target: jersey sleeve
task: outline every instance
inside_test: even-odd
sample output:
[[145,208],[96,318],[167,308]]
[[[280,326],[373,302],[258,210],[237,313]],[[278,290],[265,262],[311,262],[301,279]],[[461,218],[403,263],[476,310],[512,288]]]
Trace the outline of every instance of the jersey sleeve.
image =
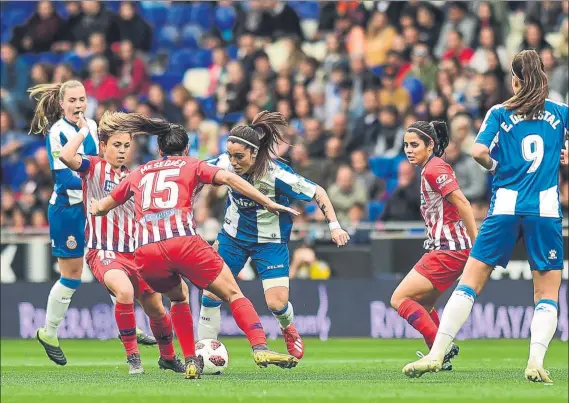
[[225,153],[223,153],[216,157],[208,160],[206,161],[208,165],[215,166],[223,170],[229,170],[230,164],[229,156]]
[[82,161],[80,166],[77,170],[77,171],[82,178],[86,178],[92,175],[93,169],[94,167],[100,159],[99,157],[88,156],[86,155],[82,155]]
[[219,167],[210,165],[204,161],[199,161],[196,167],[196,174],[200,183],[207,184],[212,184],[214,178],[217,173],[220,169]]
[[123,204],[127,201],[133,196],[133,192],[131,189],[131,183],[133,183],[134,177],[138,171],[133,171],[125,178],[112,190],[110,194],[113,199],[119,204]]
[[64,144],[67,140],[64,134],[60,131],[58,126],[54,125],[49,131],[48,135],[46,139],[46,145],[48,153],[48,157],[51,170],[56,170],[69,169],[60,159],[60,154]]
[[500,129],[500,111],[503,105],[496,105],[490,109],[487,113],[476,138],[476,143],[480,143],[485,145],[490,148],[495,138],[498,134]]
[[275,192],[282,194],[294,200],[307,201],[312,200],[316,192],[316,184],[291,170],[286,170],[278,166],[275,170]]
[[426,170],[423,175],[431,188],[445,197],[452,192],[460,188],[458,182],[452,169],[448,164],[441,164],[439,165],[435,165]]

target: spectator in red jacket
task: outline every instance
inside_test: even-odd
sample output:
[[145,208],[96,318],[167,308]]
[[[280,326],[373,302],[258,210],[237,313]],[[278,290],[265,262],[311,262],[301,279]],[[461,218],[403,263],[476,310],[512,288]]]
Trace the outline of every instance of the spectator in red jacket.
[[99,102],[111,99],[119,99],[121,96],[121,92],[118,85],[117,79],[113,76],[109,74],[109,69],[107,60],[103,57],[97,56],[91,60],[89,67],[89,77],[84,84],[87,95],[94,98]]
[[119,85],[122,92],[122,96],[125,97],[132,94],[137,95],[146,95],[147,93],[150,82],[145,63],[140,57],[136,55],[133,43],[129,40],[123,40],[120,44],[119,53],[118,51],[119,59],[118,75]]
[[445,60],[457,57],[463,66],[468,64],[474,53],[472,49],[464,45],[463,40],[463,35],[458,31],[451,31],[448,35],[448,49],[444,53],[441,60]]

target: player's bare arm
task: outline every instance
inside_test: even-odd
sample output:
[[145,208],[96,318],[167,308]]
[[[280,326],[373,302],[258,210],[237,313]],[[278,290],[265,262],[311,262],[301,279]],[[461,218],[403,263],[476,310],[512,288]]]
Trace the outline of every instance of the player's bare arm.
[[475,143],[472,148],[472,155],[476,162],[484,168],[492,173],[495,171],[497,165],[497,161],[491,158],[490,153],[490,149],[486,145],[479,143]]
[[476,223],[472,210],[470,203],[466,197],[460,189],[456,189],[445,197],[452,204],[456,206],[459,214],[464,223],[470,237],[473,242],[476,238],[478,233],[478,229]]
[[565,144],[565,148],[561,150],[561,164],[565,166],[569,165],[569,139]]
[[107,215],[109,211],[119,206],[120,205],[112,196],[108,196],[100,200],[91,199],[90,208],[90,213],[95,216],[102,216]]
[[350,238],[348,233],[340,227],[334,208],[325,189],[318,185],[316,188],[314,199],[317,203],[325,218],[330,227],[332,241],[339,247],[346,245]]
[[220,185],[226,185],[261,204],[264,208],[272,213],[277,215],[281,212],[287,212],[297,217],[300,213],[293,209],[279,204],[271,200],[270,198],[263,194],[252,185],[237,175],[233,173],[221,170],[215,174],[214,183]]
[[79,118],[78,125],[80,129],[77,136],[72,137],[70,141],[64,146],[60,153],[59,159],[68,167],[76,172],[80,168],[82,161],[82,157],[77,152],[79,148],[85,139],[86,136],[89,135],[89,131],[87,122],[83,114],[81,113]]

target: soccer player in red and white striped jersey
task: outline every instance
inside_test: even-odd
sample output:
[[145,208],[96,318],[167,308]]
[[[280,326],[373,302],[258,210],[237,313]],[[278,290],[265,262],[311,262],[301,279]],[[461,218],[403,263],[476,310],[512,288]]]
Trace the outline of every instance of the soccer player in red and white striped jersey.
[[[406,156],[411,164],[421,168],[421,212],[426,224],[427,236],[424,246],[428,251],[402,281],[392,295],[391,304],[403,318],[422,334],[429,349],[432,347],[438,328],[439,320],[435,305],[438,299],[462,274],[474,240],[478,232],[470,204],[460,189],[453,170],[441,157],[449,141],[447,127],[444,122],[431,122],[417,121],[407,129],[404,139],[404,148]],[[458,354],[458,346],[452,344],[446,354],[443,369],[452,370],[450,359]]]
[[[121,339],[125,349],[130,373],[135,374],[143,373],[137,342],[134,305],[134,298],[138,299],[150,319],[151,328],[157,340],[160,351],[159,367],[183,373],[185,369],[181,361],[176,358],[172,341],[173,332],[171,320],[162,303],[161,294],[155,292],[142,278],[134,262],[135,240],[134,242],[135,219],[134,202],[129,200],[105,217],[95,216],[88,214],[85,232],[88,251],[86,261],[96,278],[116,296],[115,317]],[[82,178],[83,200],[87,201],[93,198],[102,198],[108,195],[120,182],[126,173],[124,165],[130,151],[132,137],[129,133],[117,132],[110,136],[106,135],[100,136],[100,148],[104,158],[93,156],[83,156],[77,153],[84,137],[83,129],[65,145],[60,154],[60,160],[71,169],[78,172]]]
[[160,119],[152,119],[140,114],[106,113],[99,122],[99,136],[104,137],[116,132],[127,132],[133,134],[157,135],[161,159],[148,162],[132,172],[105,198],[91,201],[90,212],[94,215],[105,215],[134,196],[137,228],[135,232],[135,260],[144,279],[156,290],[163,293],[172,301],[171,316],[186,362],[185,378],[196,379],[200,377],[204,365],[196,358],[192,319],[188,292],[181,288],[182,276],[190,280],[198,287],[209,290],[229,305],[236,322],[247,337],[253,349],[253,357],[258,366],[265,367],[270,364],[288,368],[296,366],[298,359],[286,354],[280,354],[267,349],[266,336],[258,315],[250,301],[242,294],[230,270],[214,248],[196,234],[193,216],[193,204],[195,196],[204,184],[226,185],[255,201],[274,214],[282,212],[298,215],[297,211],[276,203],[236,174],[221,170],[195,158],[187,157],[189,140],[186,130],[180,125],[172,124]]

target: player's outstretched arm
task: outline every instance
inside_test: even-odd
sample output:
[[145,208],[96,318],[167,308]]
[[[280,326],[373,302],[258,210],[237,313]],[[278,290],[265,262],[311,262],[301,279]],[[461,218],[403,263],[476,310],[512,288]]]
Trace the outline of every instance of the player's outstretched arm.
[[478,233],[478,229],[476,223],[472,210],[470,203],[464,195],[460,189],[456,189],[446,196],[446,199],[452,204],[456,206],[460,216],[465,224],[467,231],[473,243],[476,238]]
[[79,170],[83,162],[83,158],[77,152],[79,148],[85,139],[86,136],[89,135],[89,131],[88,124],[83,114],[81,112],[78,124],[78,126],[80,129],[77,136],[73,136],[69,142],[63,147],[60,153],[59,158],[65,165],[74,171]]
[[485,144],[479,143],[475,143],[472,148],[472,155],[475,160],[479,164],[484,168],[493,174],[495,172],[497,165],[497,161],[490,157],[490,150]]
[[299,212],[291,208],[279,204],[271,200],[270,198],[263,194],[252,185],[237,175],[233,173],[222,170],[220,170],[215,174],[214,183],[220,185],[226,185],[261,204],[265,209],[277,215],[281,212],[287,212],[296,216],[300,214]]
[[108,196],[100,200],[91,199],[90,209],[90,213],[95,216],[102,216],[107,215],[109,211],[119,206],[120,205],[112,196]]
[[565,144],[565,148],[561,150],[561,164],[565,166],[569,165],[569,139]]
[[339,223],[333,206],[326,191],[321,186],[317,185],[314,198],[323,214],[330,228],[332,241],[339,247],[346,245],[350,238],[348,233],[342,229]]

